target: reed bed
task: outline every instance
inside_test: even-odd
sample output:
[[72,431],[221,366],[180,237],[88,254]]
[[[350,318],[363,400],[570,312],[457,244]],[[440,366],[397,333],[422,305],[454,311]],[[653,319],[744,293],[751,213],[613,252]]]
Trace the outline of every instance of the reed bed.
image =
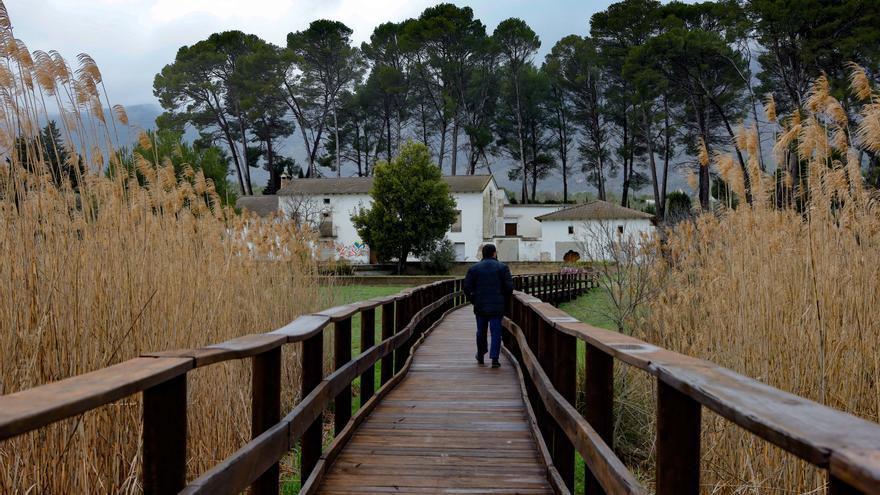
[[[839,101],[830,95],[826,78],[817,79],[804,111],[779,120],[779,139],[774,149],[777,163],[799,163],[797,173],[786,172],[772,178],[759,170],[757,159],[757,136],[754,130],[743,130],[736,144],[750,157],[745,172],[730,156],[716,155],[713,166],[734,193],[738,206],[700,215],[694,221],[681,223],[669,231],[663,257],[653,276],[664,289],[650,305],[636,335],[676,351],[710,360],[779,388],[874,421],[880,421],[880,323],[877,312],[880,301],[880,211],[876,194],[863,186],[859,148],[880,151],[880,99],[859,67],[853,67],[852,86],[855,101],[861,104],[860,114],[851,122]],[[825,493],[826,487],[823,473],[712,414],[707,416],[703,428],[703,488],[705,493]],[[746,175],[751,179],[752,204],[747,204]],[[768,100],[768,119],[776,120],[774,105]]]
[[[164,157],[134,156],[134,169],[109,175],[106,169],[120,160],[113,147],[119,135],[133,135],[122,107],[111,107],[104,92],[100,72],[91,57],[80,53],[74,70],[58,52],[32,52],[14,36],[4,4],[0,6],[0,254],[0,394],[7,394],[115,364],[148,351],[202,346],[245,334],[269,331],[326,304],[317,288],[317,270],[311,256],[310,235],[288,222],[243,217],[221,204],[213,184],[197,170],[176,171]],[[70,420],[0,443],[0,493],[139,493],[141,402],[139,394]],[[189,474],[190,480],[244,444],[250,437],[250,362],[244,361],[213,366],[189,373]],[[289,410],[298,398],[297,348],[284,349],[284,409]],[[39,130],[56,113],[66,158],[63,164],[52,160],[53,150]],[[141,144],[152,150],[148,135],[141,135]]]

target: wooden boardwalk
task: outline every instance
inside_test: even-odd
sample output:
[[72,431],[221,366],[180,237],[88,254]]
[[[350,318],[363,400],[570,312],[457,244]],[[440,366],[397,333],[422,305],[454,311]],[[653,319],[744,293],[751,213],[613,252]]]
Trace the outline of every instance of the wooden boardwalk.
[[378,405],[357,431],[323,478],[317,493],[337,495],[371,493],[542,494],[552,493],[546,474],[547,470],[531,431],[519,381],[513,365],[502,356],[502,367],[498,369],[477,365],[474,359],[474,317],[469,306],[452,313],[434,330],[417,350],[409,373]]

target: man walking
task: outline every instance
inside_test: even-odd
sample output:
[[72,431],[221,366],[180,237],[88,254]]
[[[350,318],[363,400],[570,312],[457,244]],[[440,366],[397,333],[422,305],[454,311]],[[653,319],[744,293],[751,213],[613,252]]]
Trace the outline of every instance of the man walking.
[[484,356],[487,351],[487,327],[491,335],[491,347],[488,348],[493,369],[501,366],[499,360],[501,341],[501,320],[504,315],[507,298],[513,292],[513,282],[509,268],[497,260],[496,247],[492,244],[487,244],[482,247],[482,260],[476,264],[470,267],[465,278],[463,287],[465,294],[472,303],[476,318],[477,328],[476,336],[477,344],[477,350],[476,359],[479,364],[484,364]]

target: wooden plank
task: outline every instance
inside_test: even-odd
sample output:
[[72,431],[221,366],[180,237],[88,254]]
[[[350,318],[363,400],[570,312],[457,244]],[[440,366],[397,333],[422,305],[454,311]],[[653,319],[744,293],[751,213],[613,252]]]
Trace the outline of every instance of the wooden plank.
[[[351,361],[351,321],[350,317],[335,322],[334,343],[334,366],[337,371]],[[348,422],[351,416],[352,398],[352,393],[351,382],[354,378],[352,375],[351,379],[345,380],[345,383],[341,390],[335,398],[334,417],[335,433],[339,434]]]
[[698,402],[659,380],[657,397],[656,458],[656,495],[698,495],[700,490],[700,452],[701,406]]
[[[382,339],[386,340],[392,337],[395,332],[395,303],[388,303],[382,306]],[[380,375],[381,384],[384,385],[390,380],[393,375],[393,354],[389,354],[388,356],[382,359]]]
[[[507,363],[499,369],[478,366],[473,359],[473,318],[468,307],[452,311],[430,332],[415,342],[416,351],[408,358],[408,372],[355,431],[335,462],[327,468],[317,493],[442,493],[453,488],[462,493],[491,490],[497,493],[552,493],[534,438],[528,433],[525,406],[513,368]],[[425,317],[454,298],[451,293],[449,299],[438,298],[439,305],[422,313]],[[483,430],[474,430],[475,420]],[[431,471],[430,466],[443,467]]]
[[193,367],[193,360],[188,358],[163,358],[141,357],[102,369],[0,397],[0,441],[76,415],[126,397],[185,373]]
[[880,493],[880,445],[875,450],[854,449],[844,449],[836,451],[831,454],[830,473],[836,487],[849,486],[867,494],[873,494]]
[[290,421],[285,420],[272,427],[215,466],[184,488],[180,493],[188,495],[201,494],[209,495],[222,494],[232,494],[241,492],[289,451],[291,447],[289,429]]
[[[310,495],[316,492],[318,483],[322,481],[325,473],[348,443],[356,430],[376,407],[379,403],[403,378],[411,367],[412,356],[406,362],[404,368],[387,383],[381,387],[377,394],[364,404],[358,412],[345,426],[342,431],[338,433],[307,479],[303,484],[299,495]],[[423,342],[424,336],[415,343],[416,348]]]
[[[281,407],[281,348],[277,347],[262,354],[253,357],[252,368],[252,439],[257,438],[279,422]],[[265,495],[278,494],[280,470],[277,461],[269,467],[251,486],[251,495]]]
[[[323,372],[323,335],[319,333],[312,336],[303,342],[301,362],[302,374],[301,396],[305,397],[321,384]],[[307,426],[302,436],[301,441],[300,472],[302,477],[306,478],[310,474],[320,458],[322,447],[322,422],[323,414],[316,411],[314,420],[305,422]],[[319,410],[323,410],[322,406]]]
[[[375,345],[375,336],[376,332],[375,325],[375,309],[364,310],[361,314],[360,345],[360,352],[363,353]],[[373,395],[375,388],[375,368],[372,363],[360,376],[360,402],[362,406],[367,403]]]
[[287,337],[289,343],[291,343],[303,341],[322,331],[326,325],[331,322],[330,316],[313,315],[302,315],[290,323],[269,333],[275,335],[283,335]]
[[[827,468],[834,453],[853,451],[877,452],[880,445],[880,425],[831,408],[775,388],[710,362],[672,352],[619,333],[596,328],[582,323],[565,323],[556,325],[558,329],[576,336],[618,359],[660,378],[666,383],[728,420],[789,452],[819,467]],[[867,476],[861,483],[868,485],[873,484],[872,472],[878,472],[880,463],[872,462],[865,456],[845,456],[845,463],[852,463],[850,468],[837,468],[851,471],[854,477]]]
[[145,495],[175,493],[184,488],[186,477],[187,429],[187,391],[186,374],[181,374],[166,381],[145,389],[143,393],[142,474],[143,491]]
[[540,365],[538,359],[527,346],[522,330],[509,320],[505,319],[504,324],[505,328],[514,333],[520,348],[522,363],[530,376],[536,390],[550,415],[562,428],[606,492],[617,494],[638,494],[643,495],[647,493],[599,435],[568,401],[555,389],[546,373]]
[[221,343],[210,345],[198,350],[191,356],[195,360],[194,367],[200,367],[228,360],[251,357],[281,346],[288,341],[287,336],[276,334],[251,334],[232,339]]
[[[552,330],[552,340],[554,362],[552,367],[554,387],[572,408],[576,406],[577,387],[576,383],[577,371],[577,343],[575,338],[564,333]],[[553,452],[555,465],[570,491],[574,491],[575,465],[575,457],[574,446],[560,426],[554,433],[554,441]]]
[[[591,344],[585,344],[585,376],[584,385],[585,419],[596,431],[606,444],[613,447],[613,427],[614,423],[613,404],[614,395],[613,370],[614,359]],[[601,495],[604,491],[596,478],[588,469],[584,469],[586,493]]]

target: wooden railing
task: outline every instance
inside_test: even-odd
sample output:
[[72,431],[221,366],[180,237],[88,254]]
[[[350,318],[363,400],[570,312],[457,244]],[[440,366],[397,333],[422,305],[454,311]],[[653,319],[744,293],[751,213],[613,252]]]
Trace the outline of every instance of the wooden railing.
[[[774,445],[828,472],[829,494],[880,494],[880,425],[868,421],[769,386],[706,361],[672,352],[620,333],[596,328],[575,319],[552,305],[569,294],[556,291],[567,282],[542,276],[518,278],[504,323],[505,350],[518,363],[544,444],[550,478],[558,492],[566,493],[574,488],[575,450],[586,460],[585,481],[587,494],[643,494],[648,493],[612,451],[614,428],[613,402],[614,398],[613,375],[615,359],[653,375],[657,381],[655,490],[658,495],[688,495],[700,492],[700,458],[701,412],[704,407]],[[575,409],[578,339],[585,342],[583,395],[585,399],[585,418]]]
[[[396,295],[371,299],[302,316],[274,332],[248,335],[203,348],[155,352],[96,371],[0,397],[0,441],[32,431],[139,393],[143,393],[143,430],[142,483],[145,494],[196,493],[239,493],[250,485],[252,494],[279,493],[279,462],[299,441],[301,475],[306,493],[314,479],[356,425],[352,418],[352,382],[360,376],[360,418],[402,377],[409,365],[411,346],[448,311],[466,303],[461,287],[463,280],[446,280],[402,291]],[[244,358],[252,359],[252,441],[187,485],[186,481],[187,423],[187,373],[197,368]],[[301,401],[286,415],[281,417],[281,346],[301,342]],[[323,411],[333,404],[336,440],[322,457]],[[334,333],[333,372],[323,377],[324,333],[331,326]],[[361,353],[352,359],[352,316],[360,313]],[[564,277],[569,290],[586,287],[586,278]],[[376,311],[381,311],[381,342],[375,343]],[[374,365],[381,362],[380,388],[376,390]],[[545,275],[548,282],[554,275]]]

